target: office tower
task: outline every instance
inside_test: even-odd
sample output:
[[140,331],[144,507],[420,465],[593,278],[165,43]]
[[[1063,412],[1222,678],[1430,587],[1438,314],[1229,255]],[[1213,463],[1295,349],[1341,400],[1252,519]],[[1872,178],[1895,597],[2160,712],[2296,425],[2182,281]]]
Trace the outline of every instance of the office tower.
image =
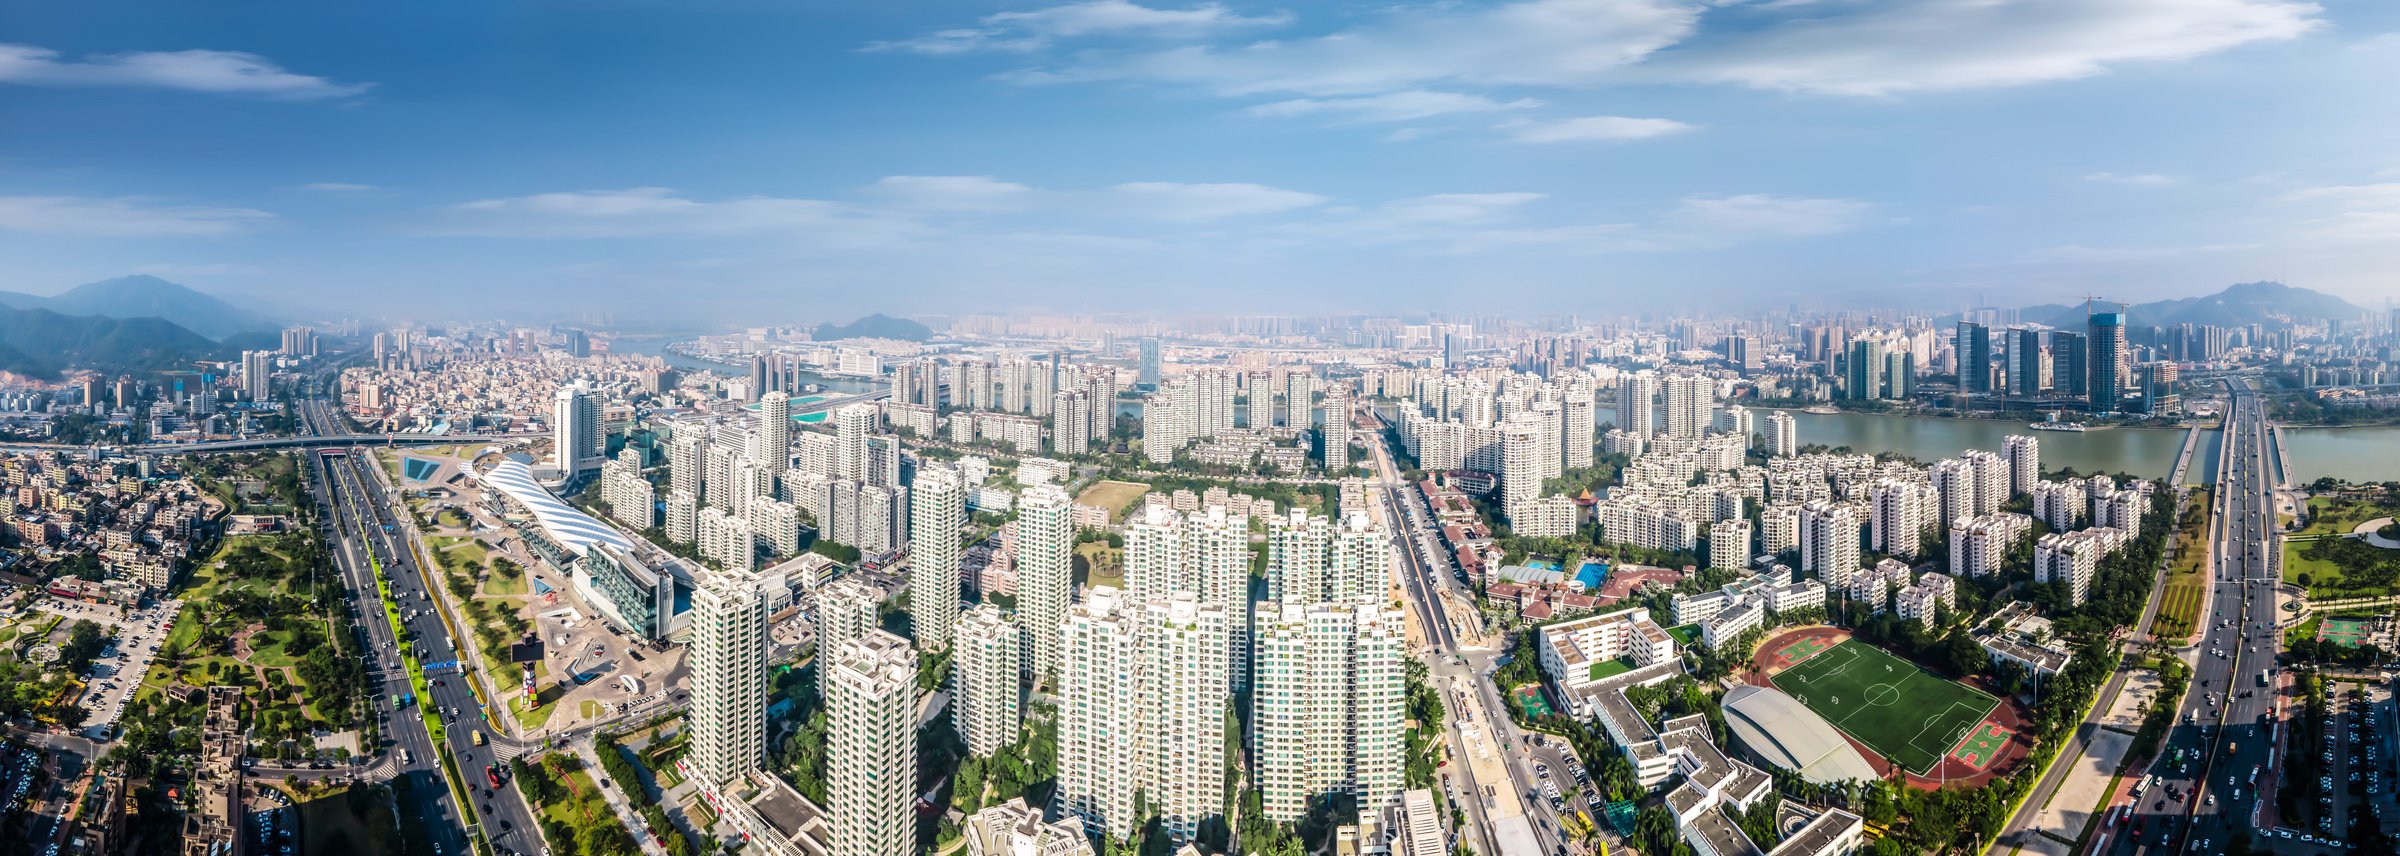
[[2041,477],[2039,438],[2031,435],[2011,435],[2004,437],[2001,455],[2008,461],[2010,474],[2010,493],[2011,497],[2025,495]]
[[1666,416],[1665,432],[1671,436],[1681,438],[1697,438],[1704,435],[1710,423],[1714,399],[1714,381],[1702,375],[1676,374],[1666,376],[1663,380],[1661,394],[1664,400]]
[[[1349,452],[1351,429],[1349,387],[1343,383],[1334,383],[1325,389],[1325,420],[1321,429],[1323,450],[1322,455],[1325,471],[1334,475],[1345,472],[1350,468]],[[1306,424],[1305,416],[1299,424]]]
[[2070,397],[2082,397],[2088,395],[2088,348],[2086,336],[2081,332],[2053,331],[2050,335],[2052,364],[2053,392]]
[[757,576],[741,571],[703,574],[692,594],[691,641],[689,645],[691,711],[686,723],[691,735],[688,767],[714,785],[721,785],[758,769],[764,751],[767,696],[768,611]]
[[1012,617],[988,602],[964,613],[955,623],[953,635],[953,725],[971,753],[985,758],[1016,743],[1021,724],[1020,679],[1022,656],[1020,631]]
[[960,607],[961,563],[961,530],[965,520],[963,481],[955,468],[930,464],[919,469],[910,490],[910,565],[911,609],[920,646],[934,651],[948,647],[947,630],[956,622]]
[[569,329],[562,334],[562,349],[571,357],[579,359],[587,358],[591,355],[590,340],[588,335],[585,331],[578,329]]
[[1445,332],[1443,336],[1443,367],[1448,368],[1456,368],[1462,366],[1464,362],[1467,343],[1460,334],[1453,332]]
[[827,824],[832,828],[832,856],[882,856],[915,852],[917,842],[915,805],[918,781],[916,658],[907,640],[879,629],[834,650],[825,668],[824,697],[827,714],[826,761]]
[[1885,367],[1881,342],[1875,339],[1859,338],[1850,342],[1845,364],[1846,374],[1846,397],[1852,400],[1872,400],[1882,397],[1884,386],[1883,374]]
[[1716,521],[1708,529],[1709,554],[1711,567],[1740,571],[1750,566],[1752,525],[1746,520],[1738,519]]
[[1842,586],[1861,566],[1859,558],[1862,523],[1855,507],[1826,500],[1816,500],[1801,507],[1799,541],[1801,571],[1819,574],[1829,585]]
[[788,393],[776,389],[761,396],[756,432],[760,463],[770,466],[775,473],[789,468],[791,423],[789,409],[790,397]]
[[1064,490],[1054,485],[1038,485],[1023,492],[1016,507],[1018,580],[1020,616],[1029,638],[1024,646],[1029,670],[1038,684],[1046,676],[1057,675],[1061,661],[1060,629],[1072,591],[1071,555],[1074,531],[1071,519],[1072,502]]
[[2087,345],[2088,398],[2093,413],[2106,413],[2119,411],[2122,390],[2125,385],[2127,357],[2124,335],[2124,312],[2096,312],[2090,315]]
[[1144,337],[1139,344],[1139,357],[1137,375],[1137,383],[1154,388],[1161,382],[1163,364],[1161,342],[1157,337]]
[[1654,405],[1659,395],[1660,379],[1655,372],[1644,370],[1619,376],[1616,420],[1617,428],[1645,441],[1657,433],[1658,425]]
[[1726,338],[1727,360],[1744,373],[1759,371],[1763,366],[1762,354],[1759,340],[1756,336],[1738,335]]
[[1954,343],[1960,390],[1968,395],[1986,395],[1992,392],[1990,367],[1991,357],[1989,328],[1983,324],[1961,320],[1957,325]]
[[1251,737],[1255,776],[1267,817],[1288,822],[1302,818],[1315,798],[1337,793],[1351,794],[1362,810],[1374,810],[1396,799],[1401,791],[1403,699],[1403,615],[1365,603],[1277,603],[1262,603],[1255,622],[1257,684],[1253,693]]
[[744,392],[745,399],[749,401],[757,401],[767,389],[770,382],[768,374],[767,360],[765,355],[752,355],[748,368],[747,383]]
[[1798,447],[1795,418],[1787,412],[1778,410],[1769,414],[1766,436],[1767,451],[1771,457],[1788,457],[1796,455]]
[[245,398],[253,402],[266,402],[272,398],[272,376],[274,352],[261,350],[249,350],[242,353],[242,387]]
[[1595,436],[1594,403],[1587,392],[1579,395],[1569,395],[1561,403],[1561,423],[1560,438],[1562,467],[1572,470],[1590,468],[1594,463]]
[[592,392],[580,383],[563,386],[557,394],[552,419],[554,459],[560,472],[572,480],[588,469],[596,468],[605,448],[600,442],[598,404]]
[[2042,362],[2041,332],[2036,328],[2019,327],[2010,330],[2007,380],[2011,394],[2019,397],[2030,398],[2038,396],[2042,390]]
[[1282,424],[1295,429],[1305,428],[1313,423],[1314,396],[1316,388],[1316,378],[1304,369],[1287,374],[1284,379],[1284,403]]

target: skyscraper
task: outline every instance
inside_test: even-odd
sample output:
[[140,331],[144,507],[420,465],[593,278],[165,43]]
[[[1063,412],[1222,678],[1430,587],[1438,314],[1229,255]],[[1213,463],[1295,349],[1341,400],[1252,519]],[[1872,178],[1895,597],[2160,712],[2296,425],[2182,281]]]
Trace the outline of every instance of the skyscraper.
[[758,769],[765,747],[765,709],[767,702],[767,610],[757,577],[747,572],[725,572],[703,575],[692,595],[691,641],[688,647],[691,673],[691,715],[686,719],[692,735],[688,766],[713,784],[722,784]]
[[953,635],[953,681],[955,690],[952,712],[954,727],[971,754],[987,757],[1015,743],[1021,723],[1019,686],[1022,660],[1020,629],[1009,615],[988,602],[966,612],[956,622]]
[[861,402],[844,406],[834,413],[837,440],[836,457],[836,475],[841,478],[864,481],[868,478],[868,461],[867,438],[874,432],[878,408],[872,403]]
[[1880,340],[1860,337],[1850,342],[1845,362],[1847,399],[1856,400],[1873,400],[1882,397],[1884,390],[1884,371],[1886,367]]
[[769,466],[776,474],[789,467],[791,422],[789,412],[790,394],[775,389],[762,396],[757,416],[757,428],[759,463]]
[[[1296,429],[1304,429],[1313,423],[1314,396],[1317,384],[1314,375],[1304,369],[1287,374],[1284,379],[1284,401],[1282,425]],[[1333,390],[1327,389],[1329,396]]]
[[2042,362],[2041,331],[2034,328],[2020,327],[2010,330],[2008,373],[2008,384],[2012,395],[2029,399],[2038,396],[2042,389]]
[[1955,354],[1958,367],[1959,389],[1968,395],[1989,395],[1992,391],[1990,384],[1990,331],[1986,325],[1962,320],[1958,322],[1955,337]]
[[274,352],[263,350],[249,350],[242,353],[242,385],[244,397],[253,402],[266,402],[272,398],[272,379]]
[[[1324,469],[1331,474],[1346,472],[1349,468],[1349,447],[1351,430],[1349,389],[1345,383],[1334,383],[1325,389],[1325,420],[1321,429]],[[1305,424],[1307,420],[1303,406],[1299,424]]]
[[1026,632],[1025,649],[1029,669],[1038,684],[1044,677],[1057,674],[1061,663],[1060,632],[1072,592],[1071,550],[1073,545],[1072,502],[1064,490],[1054,485],[1040,485],[1027,489],[1019,499],[1016,511],[1018,579],[1021,623]]
[[1665,431],[1670,436],[1681,438],[1698,438],[1705,434],[1711,422],[1711,412],[1714,402],[1715,386],[1713,380],[1705,376],[1693,374],[1675,374],[1664,377],[1661,393],[1665,403],[1666,422]]
[[915,655],[906,639],[878,629],[833,651],[819,666],[828,670],[823,690],[827,714],[826,789],[833,856],[883,856],[916,851],[916,801],[918,772],[916,713]]
[[960,530],[965,518],[963,483],[956,469],[944,465],[928,465],[919,469],[910,491],[910,606],[919,644],[930,651],[949,647],[948,631],[957,620],[960,608],[961,560]]
[[1659,377],[1655,372],[1644,370],[1619,376],[1616,418],[1617,427],[1645,441],[1657,433],[1658,425],[1654,407],[1659,393]]
[[1140,339],[1137,383],[1154,388],[1161,382],[1162,364],[1161,344],[1159,339],[1153,336]]
[[1766,450],[1771,457],[1789,457],[1797,454],[1798,444],[1795,418],[1785,411],[1778,410],[1771,413],[1768,418],[1768,429],[1766,433]]
[[1252,752],[1265,812],[1272,819],[1291,822],[1305,815],[1312,799],[1339,792],[1353,795],[1362,810],[1372,810],[1397,798],[1401,789],[1403,699],[1405,695],[1402,678],[1403,618],[1399,612],[1380,609],[1370,603],[1268,603],[1260,604],[1255,626],[1257,680],[1252,703]]
[[2082,397],[2087,394],[2089,380],[2086,366],[2088,350],[2085,334],[2066,331],[2053,331],[2050,336],[2052,362],[2053,392],[2072,397]]
[[2033,484],[2041,480],[2039,437],[2029,435],[2009,435],[2003,439],[2002,455],[2008,462],[2011,475],[2010,492],[2012,497],[2029,493]]
[[605,447],[600,444],[599,407],[590,389],[579,382],[563,386],[556,395],[551,427],[553,432],[554,460],[561,473],[572,479],[589,469],[597,468]]
[[2089,317],[2088,362],[2088,396],[2094,413],[2117,412],[2120,408],[2121,395],[2126,379],[2126,344],[2124,336],[2124,312],[2095,312]]

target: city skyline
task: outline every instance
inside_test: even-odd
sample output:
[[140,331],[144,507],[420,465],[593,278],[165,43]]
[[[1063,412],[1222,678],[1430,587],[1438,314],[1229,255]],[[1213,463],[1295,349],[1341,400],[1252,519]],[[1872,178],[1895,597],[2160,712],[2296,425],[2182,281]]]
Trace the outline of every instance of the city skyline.
[[400,291],[449,313],[556,312],[562,296],[681,321],[1036,309],[1090,311],[1489,309],[1504,312],[1676,311],[1730,299],[1943,309],[1986,303],[2071,303],[2091,292],[2131,302],[2206,293],[2233,282],[2274,279],[2376,305],[2400,202],[2389,130],[2364,105],[2400,62],[2391,10],[2263,0],[2122,3],[1674,3],[1663,0],[1558,0],[1385,8],[1101,1],[934,9],[722,3],[693,8],[347,11],[294,7],[196,13],[164,6],[99,22],[68,8],[17,10],[0,56],[0,113],[21,118],[0,148],[0,246],[20,262],[5,288],[41,294],[140,271],[255,302],[337,313],[423,314],[383,299]]

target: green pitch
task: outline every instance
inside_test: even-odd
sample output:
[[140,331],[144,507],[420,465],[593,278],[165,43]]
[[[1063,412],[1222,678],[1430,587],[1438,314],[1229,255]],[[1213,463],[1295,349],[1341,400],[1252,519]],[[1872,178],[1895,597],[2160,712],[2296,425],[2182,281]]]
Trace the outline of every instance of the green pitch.
[[1847,641],[1774,675],[1770,680],[1779,689],[1791,695],[1839,729],[1913,773],[1926,774],[1997,706],[1997,698],[1936,676],[1890,654],[1863,643]]

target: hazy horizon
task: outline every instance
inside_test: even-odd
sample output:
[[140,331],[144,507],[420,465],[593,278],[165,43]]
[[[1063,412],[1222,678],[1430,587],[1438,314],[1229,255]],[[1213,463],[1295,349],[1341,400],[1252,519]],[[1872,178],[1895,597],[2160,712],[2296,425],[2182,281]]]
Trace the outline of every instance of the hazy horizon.
[[2400,146],[2375,87],[2400,75],[2400,9],[2281,0],[1700,2],[1576,0],[1398,5],[1086,2],[937,4],[710,2],[348,9],[276,2],[225,9],[141,1],[103,15],[68,6],[12,8],[0,47],[0,246],[15,263],[0,288],[43,294],[138,272],[255,302],[330,313],[428,318],[567,317],[592,309],[674,325],[1036,310],[1287,314],[1440,310],[1601,315],[1797,305],[1924,309],[2188,297],[2268,279],[2382,306],[2400,247]]

